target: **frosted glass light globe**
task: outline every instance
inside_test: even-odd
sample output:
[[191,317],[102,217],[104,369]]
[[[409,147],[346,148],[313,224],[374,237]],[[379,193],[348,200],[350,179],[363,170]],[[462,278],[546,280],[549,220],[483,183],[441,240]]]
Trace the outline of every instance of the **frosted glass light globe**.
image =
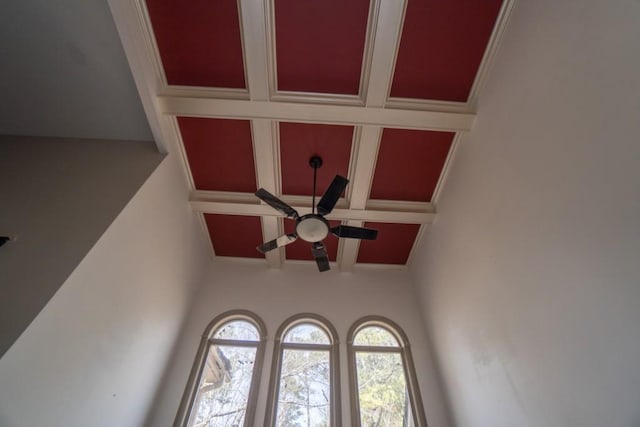
[[316,242],[321,241],[329,234],[329,228],[325,221],[317,217],[308,217],[301,220],[296,227],[296,232],[298,237],[308,242]]

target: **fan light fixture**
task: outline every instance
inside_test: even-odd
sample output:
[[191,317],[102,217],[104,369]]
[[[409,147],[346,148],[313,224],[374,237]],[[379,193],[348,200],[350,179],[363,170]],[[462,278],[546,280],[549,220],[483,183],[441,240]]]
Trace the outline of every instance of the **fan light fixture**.
[[331,228],[324,216],[329,214],[335,206],[340,196],[345,189],[349,181],[340,175],[336,175],[316,207],[315,201],[317,174],[317,169],[322,166],[322,159],[318,156],[313,156],[309,161],[310,166],[314,169],[312,201],[312,212],[301,217],[296,210],[263,188],[259,189],[255,194],[260,199],[281,213],[287,218],[296,220],[296,231],[282,236],[258,246],[257,251],[264,253],[285,246],[295,241],[298,237],[312,244],[312,253],[316,261],[319,271],[326,271],[330,269],[326,248],[323,241],[330,232],[338,237],[372,240],[377,239],[377,230],[343,225]]

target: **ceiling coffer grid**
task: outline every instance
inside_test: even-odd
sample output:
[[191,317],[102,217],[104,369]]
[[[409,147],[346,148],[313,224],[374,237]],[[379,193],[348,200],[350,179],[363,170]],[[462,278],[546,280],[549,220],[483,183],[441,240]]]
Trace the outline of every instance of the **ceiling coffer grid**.
[[[405,264],[435,214],[435,205],[460,135],[471,128],[474,116],[471,108],[513,2],[456,0],[445,6],[434,0],[417,1],[375,0],[306,2],[297,0],[227,0],[189,3],[161,0],[138,1],[138,24],[121,22],[124,11],[113,10],[116,21],[128,31],[145,35],[139,46],[124,46],[128,50],[146,50],[151,59],[136,69],[141,76],[155,77],[156,91],[141,98],[152,100],[152,109],[164,126],[162,136],[179,149],[191,187],[190,203],[193,210],[202,213],[202,223],[217,256],[261,258],[254,246],[290,230],[276,212],[253,196],[253,188],[266,188],[303,214],[310,211],[312,169],[306,163],[305,154],[326,157],[318,175],[330,180],[342,164],[351,180],[345,195],[328,218],[349,225],[380,229],[378,241],[339,240],[334,256],[341,270],[351,270],[356,263]],[[459,90],[447,99],[446,86],[456,87],[456,81],[433,82],[407,81],[406,70],[426,65],[450,68],[450,76],[465,75],[466,100],[461,98]],[[286,259],[313,259],[292,246],[267,253],[267,263],[279,268]],[[329,129],[351,128],[349,149],[338,152]],[[427,17],[412,14],[427,14],[434,25],[421,35],[413,22]],[[429,85],[441,88],[435,99],[422,99]],[[195,134],[185,122],[214,129]],[[339,28],[328,27],[322,17],[330,17]],[[407,62],[407,51],[416,53],[419,60]],[[241,120],[242,132],[219,130],[237,127]],[[251,189],[247,185],[247,177],[256,179]],[[287,140],[288,131],[299,140]],[[242,233],[244,242],[238,242],[237,233]],[[429,52],[421,52],[421,46],[429,46]],[[449,54],[453,48],[461,58]],[[466,26],[455,25],[460,19]],[[318,189],[327,188],[319,181]]]

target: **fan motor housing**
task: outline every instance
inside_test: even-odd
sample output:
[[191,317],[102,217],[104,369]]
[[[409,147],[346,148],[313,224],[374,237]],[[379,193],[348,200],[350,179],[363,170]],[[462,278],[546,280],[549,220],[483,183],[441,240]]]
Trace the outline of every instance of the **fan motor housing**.
[[329,233],[330,227],[328,221],[320,215],[314,214],[307,214],[300,218],[296,225],[296,232],[298,237],[308,242],[318,242],[323,240]]

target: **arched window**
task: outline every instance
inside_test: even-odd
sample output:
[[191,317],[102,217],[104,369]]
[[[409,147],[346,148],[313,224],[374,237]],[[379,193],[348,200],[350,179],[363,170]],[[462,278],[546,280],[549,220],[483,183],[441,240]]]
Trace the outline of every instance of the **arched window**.
[[358,320],[351,328],[348,335],[348,349],[350,364],[350,381],[352,408],[352,426],[386,426],[423,427],[427,426],[408,340],[399,326],[387,319],[375,316],[370,316]]
[[264,353],[264,345],[266,330],[263,322],[254,314],[246,311],[237,310],[223,314],[212,321],[207,328],[200,346],[175,424],[180,426],[197,427],[253,426],[258,384]]
[[336,331],[327,320],[319,316],[310,314],[302,314],[290,318],[284,322],[276,335],[269,398],[267,418],[269,425],[274,426],[310,425],[315,426],[340,426],[339,420],[340,416],[338,384],[338,340]]

